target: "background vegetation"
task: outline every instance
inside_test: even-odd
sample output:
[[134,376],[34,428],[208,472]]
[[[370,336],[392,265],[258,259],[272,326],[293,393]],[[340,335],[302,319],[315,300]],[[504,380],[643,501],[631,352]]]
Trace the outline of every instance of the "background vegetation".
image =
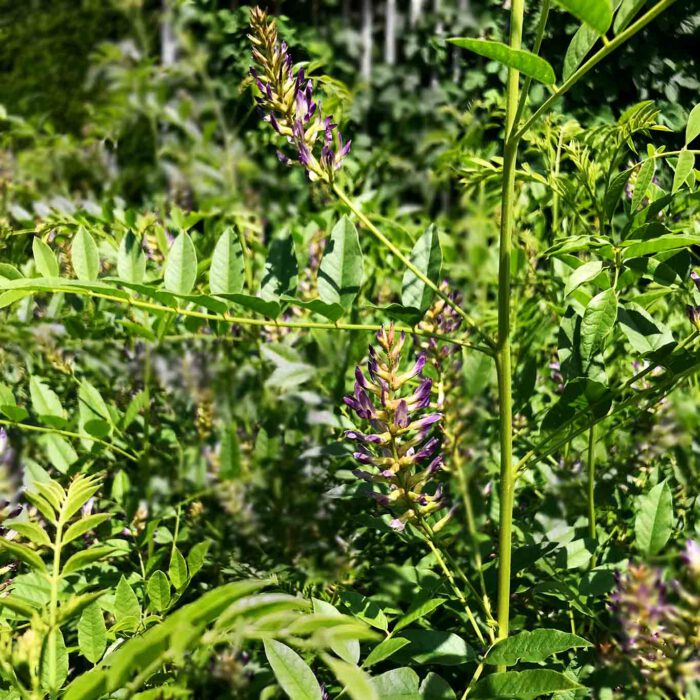
[[[248,37],[250,4],[209,0],[29,0],[0,2],[0,338],[0,527],[0,697],[271,697],[318,698],[322,692],[354,698],[458,698],[482,672],[488,624],[473,629],[458,595],[496,601],[499,434],[496,372],[478,333],[463,323],[457,352],[427,368],[443,415],[445,507],[430,522],[440,523],[438,551],[412,527],[400,532],[357,477],[346,430],[360,425],[342,402],[380,324],[411,326],[418,320],[399,305],[405,268],[356,218],[365,269],[358,297],[339,324],[368,327],[343,330],[307,303],[319,296],[319,267],[327,241],[347,209],[325,188],[310,184],[301,168],[285,168],[274,154],[279,139],[256,112]],[[512,697],[624,697],[700,698],[700,554],[685,542],[700,539],[700,428],[697,343],[700,315],[698,191],[693,160],[681,179],[679,152],[700,148],[690,112],[698,101],[700,14],[692,0],[679,1],[580,81],[524,139],[515,206],[518,233],[513,257],[515,457],[523,462],[516,496],[510,629],[555,629],[572,636],[546,668],[565,674],[571,685]],[[487,335],[496,332],[505,67],[446,42],[452,36],[504,38],[508,17],[501,2],[474,0],[381,1],[297,0],[269,4],[283,37],[352,147],[339,178],[357,207],[407,255],[432,222],[443,258],[437,274]],[[242,286],[252,297],[271,275],[268,253],[282,240],[293,240],[297,271],[265,301],[278,304],[277,324],[249,298],[232,307],[212,297],[210,270],[223,231],[237,241],[244,261]],[[571,59],[569,45],[581,22],[553,8],[541,46],[559,76]],[[610,290],[621,311],[580,356],[580,324],[593,299]],[[196,249],[192,285],[166,261],[186,240]],[[447,313],[430,293],[421,330],[440,332]],[[468,579],[452,586],[440,564],[441,550]],[[407,338],[406,364],[429,345],[426,335]],[[540,10],[531,2],[524,29],[531,41]],[[96,286],[96,277],[128,280],[119,292]],[[547,97],[546,87],[535,83],[530,96],[535,109]],[[310,679],[289,652],[294,646],[314,672]],[[522,655],[525,670],[539,669],[545,657]],[[482,685],[472,697],[511,697]],[[104,657],[110,678],[88,673]],[[44,560],[54,572],[54,586],[43,583]]]

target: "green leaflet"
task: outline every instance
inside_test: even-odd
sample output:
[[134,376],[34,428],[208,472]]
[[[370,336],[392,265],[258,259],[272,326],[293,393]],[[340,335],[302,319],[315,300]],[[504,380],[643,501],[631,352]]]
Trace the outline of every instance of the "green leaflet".
[[212,257],[209,275],[209,285],[212,294],[235,294],[242,291],[244,279],[244,268],[243,253],[240,241],[233,228],[228,227],[221,235],[217,241]]
[[617,298],[614,290],[608,289],[593,297],[586,308],[581,325],[581,332],[580,353],[584,362],[589,362],[594,353],[602,348],[604,340],[613,328],[617,314]]
[[513,49],[501,42],[480,39],[464,38],[451,38],[447,41],[459,47],[471,51],[486,58],[497,61],[509,67],[517,70],[527,76],[545,84],[550,85],[556,83],[556,77],[552,66],[544,59],[528,51],[521,49]]
[[344,216],[333,228],[325,249],[318,273],[318,291],[321,300],[327,304],[339,304],[345,309],[349,309],[358,293],[363,280],[363,259],[357,230],[354,224],[348,217]]
[[163,571],[156,570],[151,576],[147,584],[147,591],[149,599],[154,609],[159,612],[164,611],[169,606],[171,597],[170,592],[170,583],[167,577]]
[[612,23],[612,4],[611,0],[555,0],[559,5],[600,34],[605,34]]
[[679,155],[676,164],[672,187],[672,193],[676,192],[685,184],[694,168],[695,159],[695,155],[684,149]]
[[76,275],[79,280],[86,281],[96,280],[98,276],[100,261],[97,246],[93,237],[82,225],[73,239],[71,247],[71,261]]
[[532,631],[523,631],[498,642],[489,650],[484,659],[485,664],[512,666],[520,662],[540,663],[552,655],[569,649],[592,646],[590,642],[577,635],[554,629],[539,629]]
[[700,135],[700,104],[696,104],[692,109],[689,115],[685,135],[685,145],[687,146]]
[[321,700],[322,696],[321,688],[312,671],[300,656],[288,646],[275,640],[264,640],[265,654],[270,665],[280,686],[291,700]]
[[367,657],[363,665],[368,667],[378,663],[388,658],[401,649],[410,643],[410,641],[401,637],[392,637],[384,640],[373,649]]
[[60,275],[58,261],[55,254],[47,244],[39,238],[34,237],[32,246],[35,265],[37,270],[42,277],[57,277]]
[[[422,235],[415,244],[411,252],[410,259],[413,265],[428,279],[436,285],[439,281],[442,263],[442,255],[437,228],[432,223]],[[407,269],[404,274],[402,284],[401,302],[404,307],[408,307],[422,313],[430,307],[434,296],[434,291],[411,270]]]
[[140,241],[132,231],[128,231],[122,238],[119,248],[117,260],[117,271],[119,278],[132,283],[141,283],[144,278],[146,270],[146,258]]
[[399,630],[404,628],[416,621],[426,616],[446,602],[446,598],[433,598],[426,601],[416,603],[412,606],[405,615],[398,620],[393,629],[393,634]]
[[664,324],[658,323],[641,307],[633,303],[629,303],[618,309],[618,319],[620,327],[633,349],[643,355],[651,354],[674,343],[674,338],[672,332]]
[[188,233],[183,231],[178,236],[173,243],[168,254],[164,271],[164,285],[167,290],[177,294],[189,294],[193,289],[197,275],[197,254],[193,243]]
[[645,4],[647,0],[622,0],[615,16],[613,28],[615,34],[618,34],[626,28],[639,11]]
[[634,187],[630,208],[633,213],[637,211],[645,198],[649,187],[654,177],[656,163],[654,159],[648,158],[641,165]]
[[639,497],[637,503],[637,514],[635,520],[635,542],[637,546],[644,554],[653,555],[658,554],[670,538],[674,522],[673,499],[671,491],[665,480],[650,489],[648,493]]
[[422,700],[422,696],[419,690],[419,677],[413,669],[406,667],[393,669],[373,678],[372,683],[380,699],[381,700]]
[[187,585],[188,577],[187,563],[180,551],[176,548],[173,548],[168,571],[168,575],[172,584],[176,591],[181,591]]
[[107,640],[106,628],[102,611],[97,603],[92,603],[86,607],[83,611],[78,624],[78,638],[80,653],[93,664],[96,664],[101,658],[106,648]]
[[260,295],[265,302],[278,302],[283,295],[293,296],[296,290],[298,277],[298,265],[292,237],[290,235],[285,238],[280,238],[273,240],[270,246],[261,284]]
[[[358,640],[354,639],[346,639],[332,639],[330,645],[335,654],[349,664],[356,665],[360,657],[360,644]],[[343,617],[341,613],[330,603],[315,598],[312,600],[314,612],[328,616],[335,617]]]
[[137,596],[129,584],[124,576],[122,576],[116,588],[114,604],[114,616],[116,621],[123,630],[136,630],[140,622],[141,616],[141,608]]
[[[42,421],[57,425],[64,424],[66,417],[66,413],[57,394],[42,380],[32,375],[29,385],[31,401],[33,409]],[[51,418],[59,420],[53,422]]]
[[586,56],[597,42],[599,38],[598,32],[587,24],[582,24],[574,35],[567,49],[564,60],[562,77],[565,81],[572,75],[581,64]]
[[379,696],[376,689],[372,684],[371,678],[360,668],[357,665],[336,659],[326,654],[323,657],[324,661],[329,667],[352,700],[379,700]]
[[59,627],[55,627],[46,634],[42,648],[40,666],[40,677],[41,685],[52,694],[56,694],[62,687],[67,677],[69,664],[68,654],[62,632]]
[[518,672],[513,671],[492,674],[478,681],[470,694],[470,698],[488,699],[529,700],[544,695],[563,691],[580,689],[582,686],[564,674],[552,670],[540,669],[534,669]]

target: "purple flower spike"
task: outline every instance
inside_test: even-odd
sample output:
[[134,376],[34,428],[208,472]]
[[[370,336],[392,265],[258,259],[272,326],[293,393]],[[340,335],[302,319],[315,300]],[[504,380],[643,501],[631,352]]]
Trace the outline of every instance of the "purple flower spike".
[[[338,150],[334,153],[333,130],[336,126],[331,115],[323,117],[320,101],[314,100],[312,80],[306,78],[303,67],[294,73],[292,60],[287,42],[278,40],[276,23],[261,8],[255,7],[251,12],[250,22],[253,60],[258,64],[259,70],[251,66],[250,73],[259,93],[256,100],[263,109],[265,121],[269,121],[278,133],[285,136],[297,152],[298,161],[305,169],[310,180],[320,180],[330,185],[348,150],[341,137],[337,136]],[[318,136],[323,131],[324,136],[320,154],[317,146]]]
[[344,397],[344,402],[362,420],[367,421],[372,432],[365,434],[357,430],[350,430],[345,433],[347,439],[362,443],[362,447],[352,452],[356,461],[363,465],[370,465],[377,470],[367,476],[368,472],[357,471],[361,478],[390,487],[390,496],[376,494],[372,495],[380,506],[390,507],[395,513],[392,528],[403,529],[407,522],[417,517],[427,516],[446,506],[442,486],[429,483],[444,465],[443,455],[437,454],[442,440],[431,434],[443,417],[442,413],[425,411],[431,400],[432,380],[421,376],[427,360],[422,352],[414,363],[401,371],[405,335],[396,333],[394,327],[382,328],[377,334],[377,346],[370,346],[367,363],[369,379],[358,366],[354,370],[355,382],[353,395]]

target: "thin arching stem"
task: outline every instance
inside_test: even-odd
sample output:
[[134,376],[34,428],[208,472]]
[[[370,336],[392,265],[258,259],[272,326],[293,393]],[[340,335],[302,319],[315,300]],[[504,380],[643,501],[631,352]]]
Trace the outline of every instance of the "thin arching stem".
[[338,185],[334,183],[333,190],[342,202],[347,206],[363,225],[378,240],[399,260],[451,308],[460,315],[470,329],[479,334],[490,348],[495,349],[493,341],[481,331],[474,320],[462,308],[411,262],[409,258],[399,250],[399,248],[388,239],[351,200],[347,195]]

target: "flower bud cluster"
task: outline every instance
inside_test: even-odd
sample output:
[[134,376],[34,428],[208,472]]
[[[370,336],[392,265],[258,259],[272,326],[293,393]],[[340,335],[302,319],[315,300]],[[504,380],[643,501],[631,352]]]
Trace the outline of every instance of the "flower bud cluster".
[[[621,630],[620,649],[624,659],[634,667],[645,680],[645,689],[671,692],[674,697],[683,697],[688,685],[700,677],[700,596],[691,592],[677,581],[665,582],[661,570],[641,564],[630,566],[624,575],[618,576],[617,588],[611,597],[610,606],[618,621]],[[700,546],[689,540],[684,557],[689,575],[689,584],[700,591]]]
[[[453,307],[448,304],[444,298],[438,297],[432,305],[426,312],[423,318],[418,325],[418,329],[439,335],[452,336],[458,332],[462,323],[462,318]],[[438,370],[442,369],[448,358],[453,354],[459,351],[459,346],[441,341],[433,337],[416,336],[415,341],[424,351],[432,363]],[[449,291],[448,281],[444,279],[440,285],[440,290],[450,298],[456,305],[461,306],[463,300],[460,291]]]
[[422,376],[427,357],[422,352],[411,368],[401,370],[401,357],[405,342],[405,334],[396,335],[393,325],[377,334],[378,347],[370,346],[366,377],[359,365],[355,371],[354,393],[343,398],[346,404],[371,430],[365,433],[350,429],[345,436],[356,444],[355,458],[362,467],[353,472],[358,478],[380,486],[381,491],[372,495],[380,505],[390,508],[398,516],[390,523],[394,529],[403,530],[407,522],[428,515],[446,506],[441,483],[433,488],[434,475],[442,468],[441,439],[435,434],[443,414],[430,411],[432,380]]
[[[250,22],[251,32],[248,36],[252,44],[252,55],[259,69],[251,67],[250,72],[260,93],[256,100],[263,120],[267,122],[292,145],[297,160],[305,168],[309,179],[331,183],[349,150],[351,142],[344,143],[331,116],[323,118],[320,103],[314,101],[312,81],[305,79],[303,67],[295,73],[286,42],[278,43],[276,23],[258,6],[251,11]],[[279,150],[277,154],[281,162],[287,165],[293,164],[293,160]]]

